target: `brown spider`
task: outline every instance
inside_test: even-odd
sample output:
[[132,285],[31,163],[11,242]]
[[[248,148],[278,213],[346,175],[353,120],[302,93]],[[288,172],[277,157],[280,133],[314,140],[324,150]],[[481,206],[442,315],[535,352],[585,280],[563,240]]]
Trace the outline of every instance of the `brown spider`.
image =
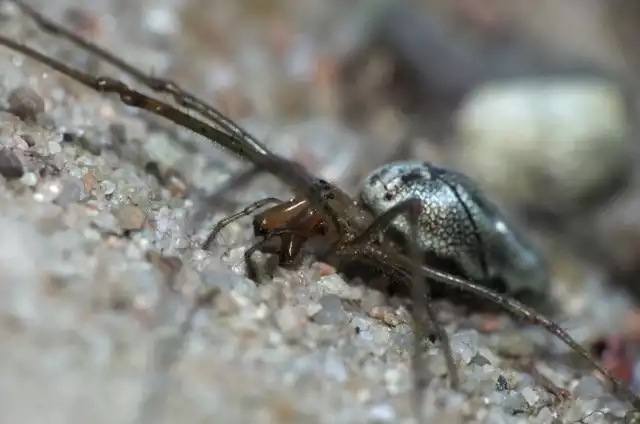
[[[418,225],[423,213],[423,202],[417,198],[405,198],[376,216],[337,187],[312,175],[300,165],[275,154],[213,107],[182,89],[173,82],[151,77],[99,47],[83,39],[47,18],[20,0],[10,0],[45,31],[68,40],[115,66],[155,91],[170,94],[178,105],[199,113],[203,120],[192,117],[175,107],[134,90],[119,81],[106,77],[97,78],[72,68],[11,39],[0,36],[0,44],[40,62],[84,85],[101,93],[116,93],[126,105],[148,111],[203,136],[254,165],[258,171],[271,173],[293,189],[295,195],[292,200],[278,204],[265,212],[258,218],[256,228],[267,239],[280,239],[280,260],[289,264],[298,257],[303,245],[312,238],[320,238],[327,243],[329,252],[337,258],[352,261],[364,261],[384,270],[404,275],[403,282],[409,285],[414,303],[412,310],[418,340],[425,335],[423,323],[431,321],[443,345],[453,388],[458,386],[457,375],[446,333],[437,323],[429,301],[426,279],[472,294],[496,304],[517,316],[544,327],[580,354],[608,379],[616,391],[632,404],[636,409],[640,409],[640,400],[630,389],[596,361],[591,354],[577,343],[558,325],[528,306],[483,286],[422,264]],[[381,243],[379,236],[389,225],[398,227],[397,219],[403,217],[408,225],[405,232],[409,237],[409,256],[390,243]],[[424,387],[422,356],[416,347],[413,358],[416,409],[420,407],[420,396]],[[254,204],[243,211],[244,215],[276,199],[268,199]],[[216,227],[217,232],[224,222]]]

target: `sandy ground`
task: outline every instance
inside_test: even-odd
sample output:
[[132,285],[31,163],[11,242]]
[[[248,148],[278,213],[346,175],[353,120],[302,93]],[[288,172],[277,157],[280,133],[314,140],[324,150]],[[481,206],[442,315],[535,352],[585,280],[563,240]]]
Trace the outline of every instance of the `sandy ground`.
[[[0,114],[3,177],[0,181],[0,423],[53,423],[361,423],[414,422],[411,411],[409,354],[412,332],[403,309],[386,309],[387,319],[374,318],[386,301],[381,293],[326,273],[321,264],[307,264],[298,271],[278,271],[273,281],[258,285],[242,275],[242,251],[251,241],[249,220],[231,226],[211,254],[197,248],[213,222],[248,202],[269,195],[288,197],[288,189],[269,176],[259,179],[227,204],[206,205],[202,200],[244,165],[186,131],[178,130],[94,93],[5,48],[0,49],[0,98],[6,110]],[[209,2],[194,0],[148,0],[133,2],[113,0],[35,2],[49,16],[62,21],[146,70],[171,76],[227,111],[273,147],[338,182],[348,177],[362,140],[337,122],[331,88],[332,57],[353,38],[342,3],[310,1],[283,2],[272,12],[261,2]],[[462,391],[449,391],[439,347],[430,348],[430,369],[436,376],[425,395],[425,416],[431,422],[533,423],[572,422],[615,422],[628,411],[589,374],[558,363],[539,363],[540,369],[560,386],[570,388],[570,399],[557,399],[504,356],[533,357],[540,347],[506,319],[494,335],[465,328],[466,318],[451,316],[452,308],[443,308],[443,318],[453,335],[453,348],[461,369]],[[1,31],[65,62],[93,72],[120,75],[59,41],[41,34],[14,8],[2,2]],[[144,169],[151,161],[182,173],[188,194],[178,185],[162,185]],[[159,251],[180,259],[181,265],[151,253]],[[196,300],[211,291],[217,294],[200,306]],[[23,106],[24,122],[15,116]]]

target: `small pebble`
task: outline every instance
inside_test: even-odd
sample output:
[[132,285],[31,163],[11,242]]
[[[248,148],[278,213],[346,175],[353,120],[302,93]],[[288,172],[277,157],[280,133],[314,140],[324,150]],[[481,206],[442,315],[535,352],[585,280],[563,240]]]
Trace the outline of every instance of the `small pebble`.
[[66,206],[72,203],[75,203],[81,200],[85,196],[84,183],[79,179],[71,177],[61,179],[62,186],[62,190],[56,200],[56,203],[62,206]]
[[116,189],[116,185],[112,182],[113,181],[105,180],[100,183],[101,191],[106,195],[110,195],[114,193]]
[[496,386],[496,390],[499,391],[505,391],[509,389],[507,380],[505,378],[503,375],[500,375],[497,380]]
[[470,362],[469,360],[469,365],[473,364],[479,366],[487,365],[491,365],[492,363],[490,360],[481,354],[477,353],[479,354],[474,355]]
[[93,217],[91,222],[96,228],[102,232],[117,234],[121,234],[122,231],[118,224],[118,221],[115,216],[111,213],[107,211],[100,211]]
[[520,358],[525,357],[531,357],[534,353],[534,346],[530,339],[519,333],[508,333],[500,336],[496,347],[499,353],[504,356]]
[[624,419],[624,423],[627,424],[640,424],[640,411],[630,411],[625,415]]
[[385,295],[382,291],[377,290],[373,291],[366,291],[363,295],[361,301],[362,309],[366,311],[372,310],[380,305],[384,305],[386,302]]
[[200,273],[201,284],[209,289],[216,288],[223,292],[229,292],[233,290],[235,292],[247,296],[252,296],[256,288],[255,282],[245,277],[215,266],[210,266],[204,268]]
[[347,379],[348,373],[346,367],[344,363],[336,353],[336,352],[332,350],[327,353],[325,358],[324,365],[324,370],[326,375],[335,380],[339,382],[343,382]]
[[35,146],[36,142],[34,138],[34,137],[29,134],[21,134],[20,137],[24,140],[28,147],[32,147]]
[[76,166],[72,165],[67,165],[67,169],[69,176],[81,180],[82,178],[85,174],[84,170]]
[[218,292],[215,298],[214,303],[214,308],[217,314],[224,316],[228,316],[236,314],[239,312],[239,308],[233,297],[227,292]]
[[529,405],[528,403],[522,394],[513,390],[508,390],[500,392],[496,391],[490,396],[492,403],[500,406],[509,413],[513,414],[525,411],[528,409]]
[[369,314],[370,316],[379,320],[389,326],[394,327],[398,326],[401,322],[394,309],[387,306],[376,306],[371,309]]
[[124,230],[134,231],[135,230],[139,230],[143,227],[145,223],[147,218],[145,213],[138,207],[134,205],[122,205],[113,212],[117,220],[120,227]]
[[55,141],[49,141],[47,144],[47,151],[49,155],[54,155],[58,154],[62,152],[62,148],[59,142]]
[[546,204],[556,210],[572,206],[588,197],[615,193],[614,187],[620,187],[633,165],[633,138],[630,132],[631,125],[625,91],[616,82],[605,78],[573,76],[569,78],[527,78],[488,83],[479,87],[469,94],[457,112],[456,129],[461,147],[457,165],[486,188],[507,201],[532,205]]
[[373,405],[369,411],[369,418],[372,422],[377,423],[390,423],[396,421],[396,413],[392,406],[385,404]]
[[38,182],[38,178],[36,174],[32,172],[26,172],[21,178],[21,182],[27,186],[31,187],[35,186]]
[[479,365],[489,364],[490,365],[498,365],[501,361],[499,357],[486,347],[479,347],[478,352],[471,361],[477,361],[476,363]]
[[182,198],[187,194],[188,190],[188,186],[183,177],[176,172],[168,172],[164,179],[164,184],[170,191],[173,196]]
[[0,150],[0,174],[8,180],[12,180],[21,178],[24,173],[23,166],[19,158],[9,149],[3,146]]
[[406,371],[404,372],[397,368],[391,368],[386,371],[384,375],[385,385],[388,392],[393,395],[396,395],[406,390],[410,389],[409,380]]
[[534,388],[530,387],[524,387],[521,392],[527,401],[531,406],[535,405],[540,399],[540,395],[538,394]]
[[554,421],[556,417],[554,415],[548,407],[543,407],[540,411],[536,417],[535,422],[534,420],[535,423],[544,424],[552,424]]
[[82,178],[83,183],[85,192],[87,193],[91,193],[99,187],[100,185],[96,178],[95,177],[91,172],[87,172]]
[[583,398],[588,399],[601,397],[604,393],[604,389],[601,383],[597,378],[590,376],[585,376],[579,380],[578,384],[574,387],[572,391],[572,395],[576,398]]
[[412,327],[408,324],[402,324],[395,328],[391,342],[394,350],[401,352],[411,350],[413,347],[413,340],[414,340]]
[[276,312],[276,321],[283,334],[292,337],[296,337],[302,329],[304,324],[304,317],[297,308],[290,306],[284,306]]
[[176,14],[172,8],[167,8],[157,7],[149,10],[146,15],[146,19],[144,19],[145,27],[151,31],[161,35],[171,35],[178,31],[180,27],[180,22]]
[[465,330],[459,331],[452,336],[450,342],[453,355],[458,357],[463,363],[468,364],[477,353],[478,351],[479,336],[476,330],[470,329],[472,330]]
[[492,408],[489,412],[486,417],[482,422],[484,424],[510,424],[515,422],[511,416],[507,414],[502,410],[498,408]]
[[390,333],[387,329],[379,325],[373,325],[370,319],[366,319],[357,315],[352,317],[350,324],[355,330],[357,344],[368,350],[377,354],[382,354],[389,349]]
[[34,194],[34,199],[39,202],[51,202],[55,200],[60,194],[62,190],[62,183],[58,180],[49,180],[43,182],[38,188]]
[[321,305],[319,303],[315,302],[311,302],[306,306],[307,312],[307,317],[312,318],[319,312],[323,309]]
[[346,318],[341,299],[336,294],[326,294],[319,301],[321,308],[313,317],[313,321],[321,325],[328,325],[338,323]]
[[27,86],[21,86],[11,91],[8,98],[9,111],[24,121],[35,121],[38,114],[42,113],[45,109],[45,103],[41,96],[33,89]]
[[352,287],[338,274],[330,274],[319,279],[317,285],[325,293],[334,294],[343,299],[359,300],[361,297],[361,291],[356,288]]
[[104,146],[102,142],[98,136],[92,135],[87,135],[83,134],[76,137],[75,140],[78,144],[89,152],[95,155],[100,155],[102,151]]
[[445,360],[444,355],[431,355],[427,361],[427,367],[430,374],[436,377],[442,377],[448,375],[448,368]]

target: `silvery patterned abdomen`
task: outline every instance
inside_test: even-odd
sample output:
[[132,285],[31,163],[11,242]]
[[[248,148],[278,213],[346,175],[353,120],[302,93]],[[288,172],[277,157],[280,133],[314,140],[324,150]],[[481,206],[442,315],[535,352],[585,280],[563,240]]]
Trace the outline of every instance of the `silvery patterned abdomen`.
[[[507,221],[495,204],[486,198],[469,178],[459,173],[435,166],[426,162],[410,161],[387,164],[373,171],[362,183],[360,197],[362,203],[378,216],[400,202],[412,198],[421,199],[423,206],[419,221],[419,234],[418,245],[425,255],[454,263],[463,276],[495,288],[498,283],[511,295],[518,297],[530,296],[544,300],[549,284],[548,266],[535,247],[512,226]],[[392,221],[388,234],[405,240],[408,233],[408,221],[406,216],[399,216]]]

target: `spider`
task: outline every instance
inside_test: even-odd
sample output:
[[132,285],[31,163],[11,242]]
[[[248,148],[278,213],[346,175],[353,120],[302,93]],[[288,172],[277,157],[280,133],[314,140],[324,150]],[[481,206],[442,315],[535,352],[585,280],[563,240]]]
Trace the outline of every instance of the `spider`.
[[[217,110],[171,81],[151,77],[115,56],[45,17],[21,0],[10,0],[44,31],[66,39],[120,69],[156,92],[169,94],[179,106],[198,113],[203,119],[198,119],[167,103],[153,98],[131,88],[120,81],[107,77],[95,77],[66,65],[12,39],[0,35],[0,44],[46,65],[97,92],[117,94],[124,104],[150,112],[201,135],[252,164],[258,171],[271,173],[293,189],[294,195],[292,200],[281,202],[262,215],[256,230],[264,235],[264,240],[279,239],[281,243],[280,258],[284,263],[294,261],[304,244],[313,237],[326,241],[330,255],[343,260],[366,262],[378,268],[404,276],[402,282],[409,286],[414,303],[412,311],[417,341],[425,334],[423,323],[430,322],[442,343],[447,362],[452,387],[458,387],[457,373],[446,333],[438,324],[430,304],[429,287],[425,279],[472,294],[496,304],[515,315],[545,328],[581,355],[609,380],[616,393],[620,394],[636,408],[640,410],[640,399],[623,383],[597,362],[590,353],[576,342],[559,326],[533,309],[512,298],[499,294],[490,288],[422,264],[419,225],[424,206],[421,199],[409,196],[385,207],[384,213],[375,214],[334,185],[313,175],[299,164],[274,154],[264,145]],[[408,253],[404,253],[393,244],[381,241],[379,235],[392,224],[397,229],[402,216],[409,227],[401,229],[408,234]],[[425,385],[423,366],[419,349],[415,347],[412,359],[415,392],[414,403],[419,412],[422,389]],[[253,204],[244,211],[244,215],[275,200],[267,199]]]
[[[412,198],[421,199],[418,245],[422,256],[429,262],[435,262],[475,281],[537,304],[546,301],[550,280],[547,263],[532,244],[506,219],[494,203],[487,199],[474,182],[463,174],[422,161],[409,161],[385,164],[371,172],[362,182],[358,198],[359,206],[378,216],[401,203]],[[254,274],[250,255],[257,250],[269,250],[279,255],[279,266],[296,267],[302,256],[302,248],[306,238],[326,236],[326,224],[320,215],[302,198],[295,197],[286,202],[272,197],[259,200],[240,211],[221,220],[208,235],[202,247],[207,250],[225,226],[268,205],[276,204],[253,217],[254,234],[265,238],[245,252],[245,261]],[[406,250],[410,227],[406,216],[399,216],[390,220],[384,235]],[[285,227],[292,231],[281,236],[279,244],[271,245],[271,232]],[[230,184],[244,183],[245,174],[240,174],[239,178]],[[216,194],[228,191],[227,187]]]

